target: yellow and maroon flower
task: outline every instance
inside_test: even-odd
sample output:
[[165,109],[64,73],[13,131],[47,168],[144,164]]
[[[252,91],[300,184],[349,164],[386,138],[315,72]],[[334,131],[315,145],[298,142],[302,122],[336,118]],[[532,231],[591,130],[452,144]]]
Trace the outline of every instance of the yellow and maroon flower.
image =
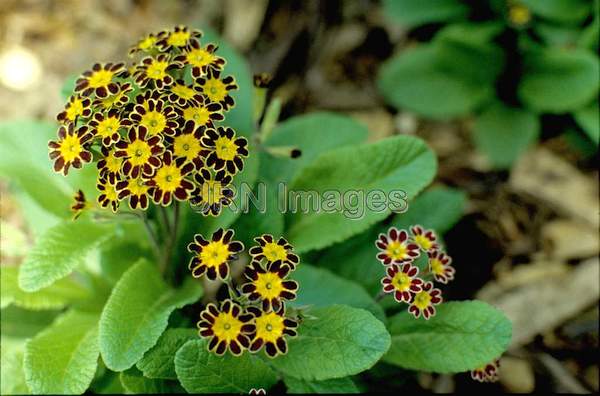
[[219,215],[223,207],[230,205],[234,196],[234,192],[230,186],[232,180],[231,176],[226,174],[223,170],[217,172],[213,175],[208,169],[202,168],[194,177],[197,185],[190,200],[190,204],[199,209],[196,209],[205,216],[209,214],[215,216]]
[[130,129],[127,140],[121,140],[116,143],[115,157],[124,159],[123,168],[124,174],[135,179],[141,174],[147,177],[151,177],[154,173],[154,169],[160,166],[161,162],[160,157],[164,150],[161,140],[159,135],[150,136],[145,126],[140,125],[135,128]]
[[160,91],[153,89],[149,89],[141,92],[135,96],[134,102],[129,104],[126,109],[128,112],[132,112],[136,106],[140,105],[147,111],[149,107],[149,100],[160,101],[164,101],[165,98]]
[[422,286],[422,290],[414,295],[408,310],[411,313],[417,318],[422,314],[424,318],[428,320],[430,317],[434,316],[436,311],[434,306],[440,304],[442,301],[441,290],[434,287],[433,282],[424,282]]
[[200,97],[196,97],[195,103],[185,107],[182,111],[182,121],[186,123],[190,121],[194,122],[196,126],[203,126],[213,128],[214,126],[214,122],[224,120],[224,117],[222,113],[222,106],[218,103],[212,103],[205,99],[204,95],[200,95]]
[[182,108],[194,105],[198,103],[198,101],[203,101],[202,95],[197,92],[192,86],[186,85],[184,81],[178,80],[172,85],[171,85],[166,93],[169,101],[170,102],[177,105]]
[[158,40],[157,34],[150,33],[144,37],[139,40],[134,46],[130,48],[129,52],[129,56],[132,56],[139,52],[150,53],[153,49],[157,49],[156,44]]
[[133,210],[139,208],[143,210],[148,209],[149,199],[148,194],[150,188],[147,183],[147,180],[141,177],[137,177],[124,180],[118,181],[116,185],[116,190],[118,191],[117,200],[122,200],[129,197],[129,207]]
[[97,202],[99,203],[102,208],[106,208],[110,206],[111,210],[116,213],[119,206],[118,192],[115,184],[110,182],[106,179],[100,178],[97,184],[97,188],[100,193],[97,198]]
[[93,137],[87,126],[81,126],[75,132],[73,123],[67,126],[61,126],[58,131],[58,141],[51,141],[48,143],[50,160],[54,160],[54,172],[62,172],[66,177],[70,166],[77,168],[81,168],[83,164],[92,161],[92,154],[88,151],[89,145]]
[[195,169],[199,170],[204,166],[203,158],[200,154],[202,150],[201,140],[204,128],[200,127],[196,128],[194,122],[190,121],[184,125],[184,127],[182,131],[174,137],[167,137],[166,140],[170,143],[173,154],[175,158],[182,158],[186,163],[190,162],[194,164]]
[[122,127],[122,123],[118,109],[111,109],[107,113],[97,112],[95,113],[93,118],[90,122],[91,132],[97,137],[101,139],[103,145],[108,147],[120,140],[120,136],[119,131]]
[[134,73],[135,82],[142,88],[146,88],[151,81],[155,88],[161,90],[173,84],[175,80],[168,72],[178,67],[177,64],[171,62],[170,57],[165,54],[161,54],[156,57],[145,57]]
[[210,43],[206,45],[206,47],[202,48],[199,42],[194,40],[186,48],[182,54],[174,58],[174,61],[181,63],[183,65],[190,65],[193,78],[198,78],[204,76],[210,70],[221,71],[226,63],[224,59],[215,54],[218,48],[215,44]]
[[272,235],[268,234],[263,235],[254,239],[260,245],[249,248],[249,253],[254,260],[259,262],[264,259],[270,264],[280,260],[282,264],[287,264],[293,271],[299,262],[299,257],[293,251],[293,247],[285,238],[281,237],[276,241]]
[[106,98],[111,95],[116,95],[119,91],[119,86],[115,78],[126,74],[126,70],[123,63],[111,63],[103,64],[97,63],[93,65],[92,69],[84,72],[82,76],[76,81],[75,92],[81,92],[81,96],[88,96],[93,93],[98,98]]
[[75,122],[78,117],[86,118],[90,117],[92,113],[91,106],[91,100],[88,98],[83,98],[78,95],[72,95],[69,99],[68,103],[65,106],[65,110],[57,115],[57,121],[61,122],[66,124]]
[[195,169],[193,163],[185,163],[184,159],[180,158],[173,160],[171,152],[166,151],[163,157],[161,166],[156,171],[152,179],[147,183],[151,188],[150,192],[155,203],[164,206],[169,206],[173,198],[182,201],[187,200],[192,190],[194,190],[194,184],[184,178]]
[[144,126],[147,130],[149,136],[163,134],[171,136],[175,134],[178,126],[177,121],[178,115],[173,107],[165,104],[162,100],[148,99],[146,102],[146,106],[142,105],[135,105],[134,109],[127,119],[122,121],[124,125],[137,125]]
[[105,178],[112,184],[116,184],[119,178],[121,169],[123,163],[123,159],[115,157],[115,149],[110,149],[104,146],[101,148],[102,158],[98,161],[97,166],[100,178]]
[[244,249],[244,245],[238,241],[233,241],[234,231],[230,229],[226,231],[220,228],[213,235],[210,241],[205,240],[199,233],[194,236],[194,241],[188,245],[188,251],[195,254],[189,264],[189,268],[192,272],[192,275],[197,278],[205,274],[209,280],[215,280],[218,276],[221,280],[225,280],[229,274],[229,262],[233,260],[237,259],[238,253]]
[[286,279],[291,269],[289,265],[282,265],[282,261],[277,261],[263,268],[259,262],[254,261],[245,268],[244,276],[250,281],[243,285],[241,289],[244,294],[248,295],[248,299],[251,301],[261,300],[263,311],[270,311],[271,309],[278,311],[282,306],[284,300],[293,301],[296,297],[296,292],[298,289],[298,285],[296,281]]
[[265,312],[255,307],[249,307],[248,312],[252,313],[255,317],[254,321],[255,329],[251,337],[251,343],[249,349],[252,352],[257,352],[264,346],[268,357],[274,357],[278,355],[287,353],[287,342],[285,336],[295,337],[297,333],[296,329],[299,325],[295,320],[285,317],[284,305],[281,305],[280,309],[276,311]]
[[119,84],[119,90],[116,94],[109,96],[105,98],[97,98],[93,101],[93,105],[98,108],[106,110],[117,108],[121,108],[127,104],[130,101],[129,94],[133,89],[132,84],[128,83]]
[[423,281],[419,278],[417,276],[419,272],[418,268],[409,263],[405,263],[400,265],[394,264],[387,267],[387,274],[381,281],[384,293],[394,293],[394,299],[398,302],[403,302],[410,303],[414,294],[419,293],[422,289]]
[[232,76],[228,76],[220,80],[220,71],[209,69],[207,75],[196,79],[197,84],[196,89],[206,96],[212,103],[220,103],[224,111],[235,105],[234,98],[229,94],[233,90],[237,90],[238,86]]
[[439,246],[437,242],[437,236],[433,230],[425,230],[422,226],[416,225],[411,228],[412,238],[419,248],[424,252],[431,250],[437,249]]
[[405,230],[399,230],[394,227],[389,229],[388,234],[380,234],[376,242],[376,246],[380,251],[377,255],[377,259],[381,261],[384,265],[395,263],[411,262],[420,255],[418,244],[417,245],[409,239],[408,234]]
[[247,140],[243,137],[237,137],[233,129],[228,127],[218,127],[218,130],[211,129],[207,129],[202,139],[202,144],[205,148],[202,153],[206,158],[206,165],[217,171],[222,169],[226,169],[232,175],[243,169],[243,158],[248,157]]
[[450,256],[439,250],[434,250],[428,252],[429,269],[433,275],[435,280],[441,283],[446,284],[450,281],[454,279],[455,269],[451,265],[452,261]]
[[163,51],[166,51],[172,48],[176,48],[181,49],[189,45],[193,42],[196,41],[202,37],[202,32],[198,30],[191,30],[186,26],[181,25],[174,27],[173,31],[163,31],[159,33],[159,40],[156,42],[156,46]]
[[220,310],[214,303],[209,303],[200,315],[200,320],[197,324],[200,336],[210,338],[208,345],[208,350],[218,355],[223,355],[228,349],[233,355],[238,356],[249,347],[250,343],[249,335],[254,332],[253,315],[245,312],[238,304],[230,300],[221,301]]
[[481,382],[496,382],[499,378],[499,371],[500,363],[499,359],[495,359],[494,361],[484,365],[476,369],[472,370],[470,374],[472,379]]
[[84,194],[82,190],[79,190],[75,193],[74,198],[74,202],[71,207],[71,211],[74,213],[73,217],[73,221],[74,220],[78,219],[85,209],[89,206]]

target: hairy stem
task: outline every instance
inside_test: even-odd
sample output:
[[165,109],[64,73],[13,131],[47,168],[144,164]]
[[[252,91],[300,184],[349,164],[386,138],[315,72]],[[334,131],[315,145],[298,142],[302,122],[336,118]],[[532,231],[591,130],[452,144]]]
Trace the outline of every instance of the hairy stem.
[[150,244],[156,257],[160,257],[160,253],[158,237],[157,237],[147,216],[147,212],[141,212],[143,213],[137,217],[141,218],[144,225],[147,233],[151,242]]

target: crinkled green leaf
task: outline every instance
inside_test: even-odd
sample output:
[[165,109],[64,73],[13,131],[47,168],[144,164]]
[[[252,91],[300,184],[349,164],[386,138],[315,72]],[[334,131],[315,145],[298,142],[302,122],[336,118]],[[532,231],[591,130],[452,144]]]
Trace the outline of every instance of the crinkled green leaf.
[[540,130],[540,123],[537,115],[525,110],[507,107],[497,102],[485,110],[476,117],[473,134],[476,146],[490,161],[496,168],[506,168],[511,166],[518,158],[538,137]]
[[98,315],[74,311],[69,311],[54,322],[52,326],[37,335],[26,343],[24,358],[24,366],[27,385],[34,394],[82,394],[88,388],[96,371],[99,353],[98,340]]
[[180,348],[175,357],[175,368],[179,381],[188,393],[237,393],[246,394],[253,388],[269,389],[277,380],[276,373],[264,362],[256,356],[246,353],[238,357],[233,356],[228,353],[222,356],[218,356],[208,351],[206,341],[201,339],[189,341]]
[[33,310],[54,309],[60,309],[64,307],[69,303],[87,297],[87,292],[79,284],[68,278],[64,278],[45,288],[34,292],[26,292],[21,289],[18,284],[18,277],[19,267],[12,267],[4,266],[0,268],[0,289],[2,304],[4,308],[5,301],[9,301],[20,307]]
[[416,319],[406,311],[390,318],[389,330],[392,336],[392,345],[389,351],[384,357],[384,361],[409,369],[443,373],[461,372],[474,369],[500,356],[508,347],[512,332],[511,323],[501,311],[481,301],[447,302],[437,307],[437,314],[428,320],[422,318]]
[[459,0],[430,0],[426,1],[418,0],[383,0],[383,10],[386,16],[393,21],[409,27],[417,26],[428,23],[441,22],[462,18],[468,15],[468,6]]
[[23,371],[24,340],[7,337],[3,335],[0,342],[0,392],[2,395],[15,394],[28,394],[30,393],[25,382],[24,369]]
[[[339,191],[349,198],[347,191],[356,191],[364,196],[355,202],[346,202],[343,208],[333,213],[327,213],[323,210],[306,213],[297,213],[291,220],[286,234],[299,252],[323,248],[346,239],[365,230],[371,225],[391,214],[389,204],[377,210],[372,210],[364,203],[369,193],[374,190],[381,190],[388,198],[392,192],[404,191],[411,199],[432,181],[437,165],[435,156],[422,140],[408,136],[398,136],[370,144],[353,147],[346,147],[324,153],[302,171],[292,184],[291,190],[316,192],[319,196],[328,191]],[[396,203],[401,205],[404,198],[399,196]]]
[[84,260],[87,253],[114,235],[115,225],[95,223],[81,219],[77,221],[64,221],[46,231],[39,239],[26,258],[19,271],[19,286],[25,291],[31,292],[37,291],[50,285],[56,281],[68,275]]
[[575,119],[579,125],[593,142],[598,145],[600,138],[600,112],[599,105],[598,101],[593,101],[589,106],[581,108],[574,112]]
[[324,380],[344,377],[357,374],[372,367],[390,347],[390,337],[384,325],[368,311],[343,305],[331,305],[333,306],[312,309],[309,314],[317,318],[304,318],[298,329],[299,336],[288,341],[288,353],[273,360],[275,367],[286,375],[307,380]]
[[531,51],[525,54],[524,63],[525,72],[521,80],[518,91],[520,99],[527,105],[536,111],[559,113],[576,110],[586,105],[598,94],[600,69],[598,57],[590,51],[582,49],[546,48],[542,50]]
[[153,379],[144,377],[140,371],[134,367],[126,371],[120,373],[119,378],[123,387],[128,393],[137,394],[158,394],[162,393],[171,394],[186,393],[176,381],[168,381],[160,379]]
[[529,8],[532,13],[541,17],[558,22],[565,23],[577,23],[583,21],[590,13],[590,9],[592,2],[588,0],[521,0],[521,3]]
[[292,377],[284,377],[284,382],[287,388],[288,394],[335,394],[339,393],[350,394],[361,393],[357,386],[354,383],[351,378],[347,377],[318,381],[310,381],[299,379]]
[[142,358],[145,352],[154,346],[167,325],[169,316],[174,310],[196,301],[202,296],[202,289],[198,282],[187,282],[179,289],[172,289],[164,282],[159,273],[157,267],[142,259],[125,272],[115,287],[105,306],[101,316],[99,329],[100,349],[104,361],[107,367],[115,371],[122,371],[129,368]]
[[[300,286],[296,300],[290,302],[290,306],[300,306],[309,305],[317,307],[321,307],[336,304],[341,304],[368,310],[377,318],[382,321],[385,321],[385,315],[382,309],[365,290],[362,286],[351,281],[338,276],[326,269],[314,267],[303,262],[292,274],[291,278],[298,282]],[[327,288],[322,286],[327,284]]]
[[197,338],[198,334],[197,330],[188,328],[175,328],[171,329],[167,329],[161,336],[154,347],[147,352],[141,360],[137,362],[136,367],[143,372],[144,376],[149,378],[164,379],[177,379],[174,362],[176,352],[188,341]]

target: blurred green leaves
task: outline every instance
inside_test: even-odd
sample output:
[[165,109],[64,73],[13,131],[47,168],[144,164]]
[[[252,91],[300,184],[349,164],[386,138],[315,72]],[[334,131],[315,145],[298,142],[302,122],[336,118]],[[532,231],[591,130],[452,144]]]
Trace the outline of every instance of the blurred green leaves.
[[454,19],[463,18],[467,16],[468,12],[468,7],[459,0],[430,0],[425,3],[421,0],[383,0],[383,10],[386,16],[394,21],[406,26],[410,27],[428,23],[448,21]]

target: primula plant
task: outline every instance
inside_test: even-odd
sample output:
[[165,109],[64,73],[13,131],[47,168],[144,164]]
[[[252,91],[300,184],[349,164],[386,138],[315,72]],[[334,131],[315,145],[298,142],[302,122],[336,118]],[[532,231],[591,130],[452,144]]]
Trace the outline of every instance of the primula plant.
[[254,393],[369,392],[379,378],[409,379],[419,371],[438,373],[470,373],[478,381],[496,380],[499,359],[512,338],[510,321],[494,307],[480,301],[448,301],[443,290],[469,263],[451,261],[442,236],[461,217],[466,196],[454,188],[428,187],[436,173],[436,156],[420,138],[400,135],[368,144],[366,127],[345,116],[322,112],[299,116],[278,123],[280,102],[268,94],[268,75],[251,76],[243,59],[212,33],[180,26],[141,38],[129,52],[132,63],[97,63],[65,84],[66,104],[57,117],[58,125],[22,121],[2,124],[1,171],[11,182],[36,241],[20,267],[2,266],[2,393]]

